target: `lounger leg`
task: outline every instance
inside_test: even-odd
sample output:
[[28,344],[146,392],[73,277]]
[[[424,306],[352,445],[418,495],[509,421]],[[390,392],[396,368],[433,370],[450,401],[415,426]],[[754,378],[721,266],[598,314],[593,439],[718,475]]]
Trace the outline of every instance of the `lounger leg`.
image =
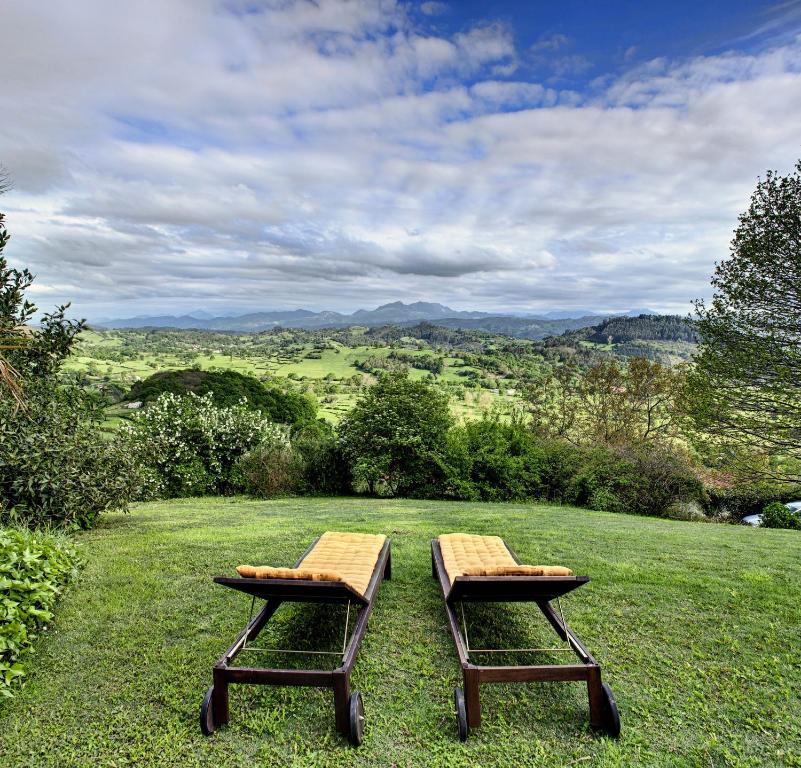
[[392,560],[391,547],[387,553],[386,565],[385,565],[383,577],[386,580],[391,580],[392,574]]
[[590,715],[590,722],[592,727],[597,729],[602,727],[603,723],[603,693],[601,681],[601,669],[597,666],[588,666],[588,676],[587,681]]
[[215,725],[223,725],[229,723],[229,706],[228,683],[224,669],[214,668],[213,672],[214,688],[212,696],[212,708]]
[[333,681],[333,687],[335,711],[335,720],[337,732],[348,736],[350,730],[349,721],[349,701],[350,697],[349,676],[347,673],[335,673]]
[[467,713],[468,724],[470,728],[478,728],[481,724],[481,709],[479,691],[479,683],[478,670],[467,668],[463,668],[463,673],[465,702]]

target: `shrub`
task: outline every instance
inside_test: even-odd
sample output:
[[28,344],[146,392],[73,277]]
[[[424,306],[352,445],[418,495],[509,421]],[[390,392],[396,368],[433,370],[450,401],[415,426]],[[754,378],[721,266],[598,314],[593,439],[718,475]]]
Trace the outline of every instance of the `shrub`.
[[66,539],[55,535],[10,528],[0,530],[0,696],[10,697],[26,673],[24,660],[33,643],[39,628],[52,618],[52,609],[56,599],[63,589],[75,576],[77,559],[75,552]]
[[38,307],[24,297],[34,278],[30,272],[9,267],[3,253],[9,237],[0,213],[0,337],[3,341],[0,351],[0,522],[17,521],[33,526],[53,524],[69,527],[89,527],[99,513],[107,509],[125,506],[131,491],[131,470],[125,456],[103,440],[99,424],[100,412],[92,398],[61,376],[60,369],[85,323],[66,319],[67,304],[42,316],[37,328],[30,326]]
[[772,502],[789,501],[796,497],[799,489],[788,486],[766,481],[760,482],[740,483],[727,488],[707,487],[708,505],[720,516],[724,516],[738,521],[747,515],[760,514],[766,505]]
[[243,455],[237,463],[237,469],[242,477],[244,489],[255,496],[268,498],[296,491],[302,481],[303,473],[302,458],[291,447],[287,441],[271,440],[262,442]]
[[765,506],[762,512],[761,523],[761,527],[786,529],[801,530],[801,516],[795,513],[780,502],[771,502]]
[[542,473],[545,455],[541,445],[532,431],[520,421],[502,422],[497,414],[467,424],[464,429],[469,469],[468,479],[479,499],[487,501],[505,501],[538,498],[543,495]]
[[656,516],[663,515],[672,504],[699,500],[703,494],[703,486],[686,459],[679,454],[665,447],[654,446],[644,447],[629,447],[612,448],[598,447],[585,451],[582,465],[572,484],[572,502],[602,510]]
[[100,414],[82,391],[46,380],[30,380],[25,385],[25,408],[17,408],[7,399],[0,399],[0,501],[3,505],[0,515],[0,523],[20,523],[33,527],[55,525],[70,528],[90,528],[100,512],[125,506],[135,490],[135,472],[129,456],[118,445],[103,439],[99,424]]
[[302,469],[302,475],[298,489],[301,493],[310,494],[344,495],[353,492],[353,477],[348,459],[331,426],[325,422],[314,421],[297,431],[292,440],[293,449],[298,454]]
[[141,477],[140,498],[147,499],[197,495],[205,493],[230,493],[243,489],[243,480],[235,466],[241,456],[265,440],[281,440],[286,432],[260,414],[242,405],[224,408],[215,407],[211,394],[178,396],[167,393],[135,416],[132,422],[121,427],[120,439],[140,467]]

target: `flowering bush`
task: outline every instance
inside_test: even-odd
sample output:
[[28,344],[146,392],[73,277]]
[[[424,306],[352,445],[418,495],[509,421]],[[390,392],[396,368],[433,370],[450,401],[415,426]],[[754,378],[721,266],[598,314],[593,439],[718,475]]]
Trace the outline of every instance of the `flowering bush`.
[[243,403],[230,407],[218,407],[214,405],[212,394],[179,396],[166,392],[134,418],[132,424],[121,427],[121,438],[129,448],[140,469],[140,498],[147,499],[197,495],[207,493],[230,493],[242,489],[242,478],[236,462],[243,454],[264,441],[274,443],[288,440],[285,429],[276,425]]

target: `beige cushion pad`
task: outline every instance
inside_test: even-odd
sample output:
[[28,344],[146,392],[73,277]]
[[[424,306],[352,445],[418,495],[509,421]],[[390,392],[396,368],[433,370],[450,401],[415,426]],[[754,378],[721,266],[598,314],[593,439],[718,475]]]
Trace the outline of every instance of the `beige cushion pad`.
[[438,538],[447,575],[451,584],[459,576],[467,575],[478,576],[512,576],[516,575],[541,576],[571,576],[572,570],[559,566],[540,566],[518,565],[500,537],[455,533],[440,535]]
[[325,532],[297,568],[277,568],[266,566],[256,567],[243,565],[236,568],[240,576],[254,578],[286,578],[319,580],[344,582],[363,596],[367,589],[377,561],[386,540],[385,535],[333,532]]

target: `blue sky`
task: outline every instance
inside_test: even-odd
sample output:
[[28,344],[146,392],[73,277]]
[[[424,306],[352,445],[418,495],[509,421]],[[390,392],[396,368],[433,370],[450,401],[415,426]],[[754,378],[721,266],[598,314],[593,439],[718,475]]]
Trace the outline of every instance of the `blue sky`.
[[348,311],[398,299],[440,301],[456,308],[529,312],[576,308],[614,311],[643,306],[685,313],[694,297],[705,296],[714,262],[726,256],[731,233],[759,175],[771,168],[789,172],[801,153],[801,2],[782,2],[432,2],[382,0],[146,1],[120,6],[94,0],[6,1],[0,11],[0,61],[7,109],[0,127],[0,160],[16,181],[1,203],[14,238],[7,256],[38,274],[35,297],[43,307],[68,300],[88,318],[196,310],[229,311],[300,307]]

